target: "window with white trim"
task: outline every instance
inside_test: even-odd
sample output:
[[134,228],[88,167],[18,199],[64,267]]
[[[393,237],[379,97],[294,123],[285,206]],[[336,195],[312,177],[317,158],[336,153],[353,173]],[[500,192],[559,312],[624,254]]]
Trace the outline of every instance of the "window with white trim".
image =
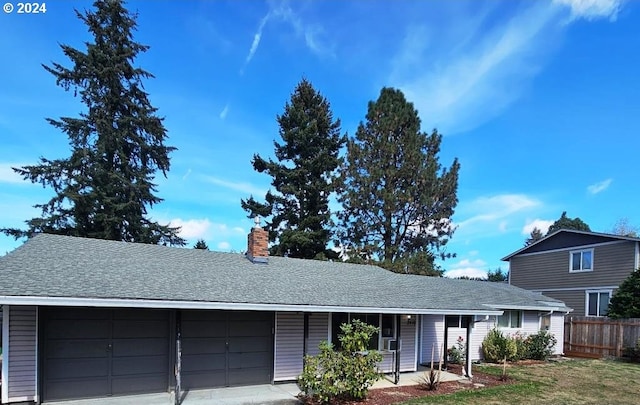
[[368,349],[373,350],[383,350],[384,340],[396,338],[396,331],[395,316],[392,314],[368,314],[346,313],[332,313],[331,340],[334,347],[339,349],[341,346],[339,336],[342,332],[340,326],[344,323],[350,323],[352,320],[357,319],[363,322],[378,328],[381,333],[375,333],[369,342]]
[[522,311],[518,310],[505,310],[503,315],[498,316],[498,327],[503,328],[522,328]]
[[578,272],[593,271],[593,249],[587,249],[585,250],[570,251],[570,259],[569,272]]
[[599,317],[606,316],[612,292],[610,290],[592,291],[586,291],[586,309],[585,314],[588,316],[595,316]]

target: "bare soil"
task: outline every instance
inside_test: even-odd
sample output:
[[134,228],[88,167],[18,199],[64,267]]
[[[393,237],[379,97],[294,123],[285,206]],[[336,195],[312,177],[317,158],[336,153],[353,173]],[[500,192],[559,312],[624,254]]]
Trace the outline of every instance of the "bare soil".
[[[449,394],[463,390],[470,390],[506,384],[513,382],[510,378],[503,382],[499,376],[486,374],[475,371],[471,381],[460,381],[444,382],[439,384],[437,390],[431,391],[418,385],[393,387],[394,388],[370,389],[367,398],[361,401],[351,401],[337,400],[331,403],[331,405],[390,405],[402,403],[411,399],[433,395],[438,395]],[[451,365],[447,371],[460,375],[461,369],[459,365]],[[300,398],[305,405],[318,405],[318,403],[309,398]]]

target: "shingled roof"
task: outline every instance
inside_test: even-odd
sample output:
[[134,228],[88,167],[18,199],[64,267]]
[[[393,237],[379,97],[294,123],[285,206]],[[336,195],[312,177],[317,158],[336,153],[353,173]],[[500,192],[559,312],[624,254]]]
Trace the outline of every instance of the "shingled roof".
[[267,264],[255,264],[240,254],[44,234],[38,234],[9,254],[0,258],[0,304],[125,306],[138,307],[246,309],[318,311],[338,311],[475,314],[493,314],[505,309],[519,309],[569,311],[562,302],[503,283],[497,283],[396,274],[375,266],[277,257],[270,257]]

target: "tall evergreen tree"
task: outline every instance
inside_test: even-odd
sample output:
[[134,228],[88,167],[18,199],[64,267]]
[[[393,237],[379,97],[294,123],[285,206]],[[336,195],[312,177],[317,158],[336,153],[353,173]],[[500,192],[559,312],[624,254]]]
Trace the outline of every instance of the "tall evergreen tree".
[[640,267],[634,271],[623,281],[615,292],[610,301],[607,316],[615,319],[626,318],[640,318]]
[[205,250],[209,250],[209,248],[205,240],[203,239],[198,239],[196,243],[193,248],[196,249]]
[[297,86],[285,106],[283,115],[277,116],[282,143],[274,141],[276,162],[270,159],[266,160],[257,154],[253,158],[252,164],[256,171],[267,174],[273,178],[271,183],[276,193],[269,191],[265,197],[265,202],[259,202],[252,197],[241,201],[242,208],[248,212],[250,217],[259,216],[267,218],[267,228],[272,243],[271,254],[281,256],[285,255],[298,258],[317,259],[337,256],[328,247],[332,234],[332,223],[329,202],[330,195],[336,190],[335,179],[337,169],[340,163],[339,152],[345,141],[345,137],[341,134],[340,121],[333,118],[329,102],[304,78]]
[[86,52],[61,44],[62,51],[71,63],[70,68],[58,63],[42,66],[55,77],[57,84],[80,98],[87,109],[74,118],[47,119],[49,123],[67,135],[71,148],[71,157],[52,160],[41,157],[38,164],[13,169],[27,180],[51,187],[56,195],[46,203],[35,206],[42,210],[42,216],[26,221],[28,230],[6,229],[2,231],[17,237],[32,236],[36,231],[95,238],[147,243],[166,243],[184,245],[184,240],[177,236],[178,229],[157,223],[147,218],[147,209],[163,200],[155,195],[154,173],[159,170],[165,177],[170,165],[169,153],[176,149],[165,145],[166,133],[162,119],[156,115],[157,109],[152,106],[143,87],[143,80],[154,76],[133,64],[139,53],[147,51],[149,47],[133,41],[137,15],[130,14],[121,0],[97,0],[94,4],[95,10],[82,13],[76,10],[76,15],[87,26],[94,42],[86,42]]
[[[372,257],[382,265],[394,271],[436,275],[441,275],[441,270],[436,268],[434,261],[438,256],[443,259],[454,256],[445,252],[444,247],[454,231],[450,219],[458,202],[457,194],[459,163],[455,158],[450,168],[443,168],[439,161],[439,154],[442,137],[435,129],[431,134],[421,133],[418,113],[413,104],[407,101],[401,91],[390,88],[383,88],[378,99],[369,103],[365,123],[360,123],[354,139],[347,141],[347,160],[342,168],[342,185],[339,198],[344,210],[340,213],[341,227],[341,244],[353,255]],[[414,268],[416,263],[422,264],[419,269]]]
[[566,211],[564,211],[559,219],[554,222],[549,228],[547,234],[548,235],[552,234],[552,233],[561,229],[565,229],[583,231],[590,232],[591,230],[589,226],[583,221],[578,217],[574,218],[570,218],[566,216]]
[[525,240],[525,246],[528,246],[542,239],[544,236],[542,232],[539,228],[535,227],[531,232],[529,237]]

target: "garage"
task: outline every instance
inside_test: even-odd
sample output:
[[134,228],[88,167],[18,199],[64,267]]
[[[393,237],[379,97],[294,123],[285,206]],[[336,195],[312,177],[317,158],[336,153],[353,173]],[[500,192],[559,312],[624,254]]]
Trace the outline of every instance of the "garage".
[[42,308],[40,313],[43,330],[43,395],[45,400],[54,400],[99,397],[141,393],[167,392],[169,384],[170,356],[169,312],[164,310],[92,308]]
[[273,312],[237,311],[197,311],[181,311],[180,318],[182,334],[182,367],[181,374],[182,386],[184,390],[194,389],[271,383],[273,368],[273,341],[272,337],[274,317]]

